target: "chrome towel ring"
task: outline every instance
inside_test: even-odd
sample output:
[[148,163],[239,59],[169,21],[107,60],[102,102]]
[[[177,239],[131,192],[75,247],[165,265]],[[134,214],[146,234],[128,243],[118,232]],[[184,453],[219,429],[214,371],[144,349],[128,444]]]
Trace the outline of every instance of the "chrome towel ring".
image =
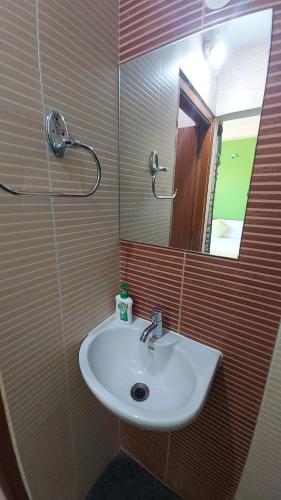
[[69,148],[81,148],[89,152],[96,164],[97,172],[96,182],[91,189],[83,193],[59,192],[49,191],[47,192],[21,191],[15,189],[7,183],[0,181],[0,187],[11,194],[28,196],[32,195],[41,196],[68,197],[88,197],[95,193],[99,186],[101,178],[101,167],[99,159],[95,151],[92,147],[75,140],[68,139],[68,130],[63,115],[56,111],[50,111],[45,118],[45,131],[48,144],[52,152],[58,157],[63,157]]
[[173,199],[176,197],[177,193],[177,188],[175,191],[172,195],[168,196],[162,195],[157,194],[156,189],[156,178],[157,174],[163,172],[167,172],[167,167],[161,166],[159,166],[158,158],[158,154],[156,150],[153,150],[150,155],[149,162],[149,164],[152,176],[152,192],[156,199]]

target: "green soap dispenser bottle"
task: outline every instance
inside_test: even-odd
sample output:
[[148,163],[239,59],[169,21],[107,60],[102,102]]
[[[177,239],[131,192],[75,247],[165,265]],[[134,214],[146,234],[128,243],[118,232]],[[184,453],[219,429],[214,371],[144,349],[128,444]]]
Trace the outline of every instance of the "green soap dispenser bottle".
[[120,287],[120,294],[116,295],[115,299],[116,301],[116,317],[119,321],[123,323],[130,324],[132,323],[132,310],[133,300],[129,297],[128,292],[128,288],[129,288],[127,284],[121,284]]

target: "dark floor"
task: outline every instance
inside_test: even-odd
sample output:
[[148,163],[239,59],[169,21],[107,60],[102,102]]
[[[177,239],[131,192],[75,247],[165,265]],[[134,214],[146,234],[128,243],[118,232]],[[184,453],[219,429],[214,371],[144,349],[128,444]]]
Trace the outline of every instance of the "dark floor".
[[166,487],[124,452],[120,452],[111,462],[102,474],[84,500],[173,500],[179,500],[178,496]]

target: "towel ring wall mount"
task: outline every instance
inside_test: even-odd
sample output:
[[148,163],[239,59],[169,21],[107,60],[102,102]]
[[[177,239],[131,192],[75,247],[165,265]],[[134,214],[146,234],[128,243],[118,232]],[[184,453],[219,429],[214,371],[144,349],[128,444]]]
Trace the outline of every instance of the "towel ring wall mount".
[[152,177],[152,192],[156,199],[163,199],[170,200],[175,198],[177,194],[177,188],[175,191],[172,195],[168,196],[162,195],[157,194],[156,189],[156,180],[157,174],[163,172],[167,172],[167,167],[163,166],[159,166],[158,154],[156,150],[153,150],[150,155],[149,160],[149,164]]
[[46,139],[50,149],[56,157],[64,157],[69,148],[81,148],[87,151],[94,160],[97,168],[97,175],[95,184],[91,188],[91,189],[85,192],[74,193],[68,192],[57,192],[49,191],[47,192],[21,191],[15,189],[7,183],[0,181],[0,187],[11,194],[28,196],[32,195],[43,196],[68,197],[88,197],[95,193],[99,186],[101,178],[101,167],[99,159],[95,151],[92,147],[82,143],[77,140],[73,140],[69,139],[67,126],[63,115],[57,111],[53,110],[46,114],[45,119],[45,129]]

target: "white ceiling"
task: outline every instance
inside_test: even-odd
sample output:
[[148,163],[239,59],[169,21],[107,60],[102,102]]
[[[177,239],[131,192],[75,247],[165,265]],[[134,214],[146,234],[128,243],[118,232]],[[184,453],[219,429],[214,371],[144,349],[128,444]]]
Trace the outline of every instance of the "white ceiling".
[[259,12],[238,18],[217,26],[209,30],[202,33],[203,42],[222,40],[225,44],[230,54],[237,50],[254,47],[268,43],[268,39],[270,32],[269,28],[272,22],[271,11],[269,10]]
[[[175,52],[180,54],[173,67],[180,67],[202,98],[216,116],[233,112],[261,107],[264,90],[271,36],[272,10],[268,9],[226,22],[175,43]],[[226,58],[220,70],[214,70],[209,63],[204,48],[208,45],[223,41],[227,50]],[[226,95],[222,95],[223,88]],[[236,93],[230,89],[236,89]]]
[[178,128],[192,127],[196,125],[194,121],[180,108],[179,107],[178,120]]
[[244,138],[257,137],[259,128],[260,119],[260,115],[254,116],[225,121],[223,123],[223,140],[231,140]]

